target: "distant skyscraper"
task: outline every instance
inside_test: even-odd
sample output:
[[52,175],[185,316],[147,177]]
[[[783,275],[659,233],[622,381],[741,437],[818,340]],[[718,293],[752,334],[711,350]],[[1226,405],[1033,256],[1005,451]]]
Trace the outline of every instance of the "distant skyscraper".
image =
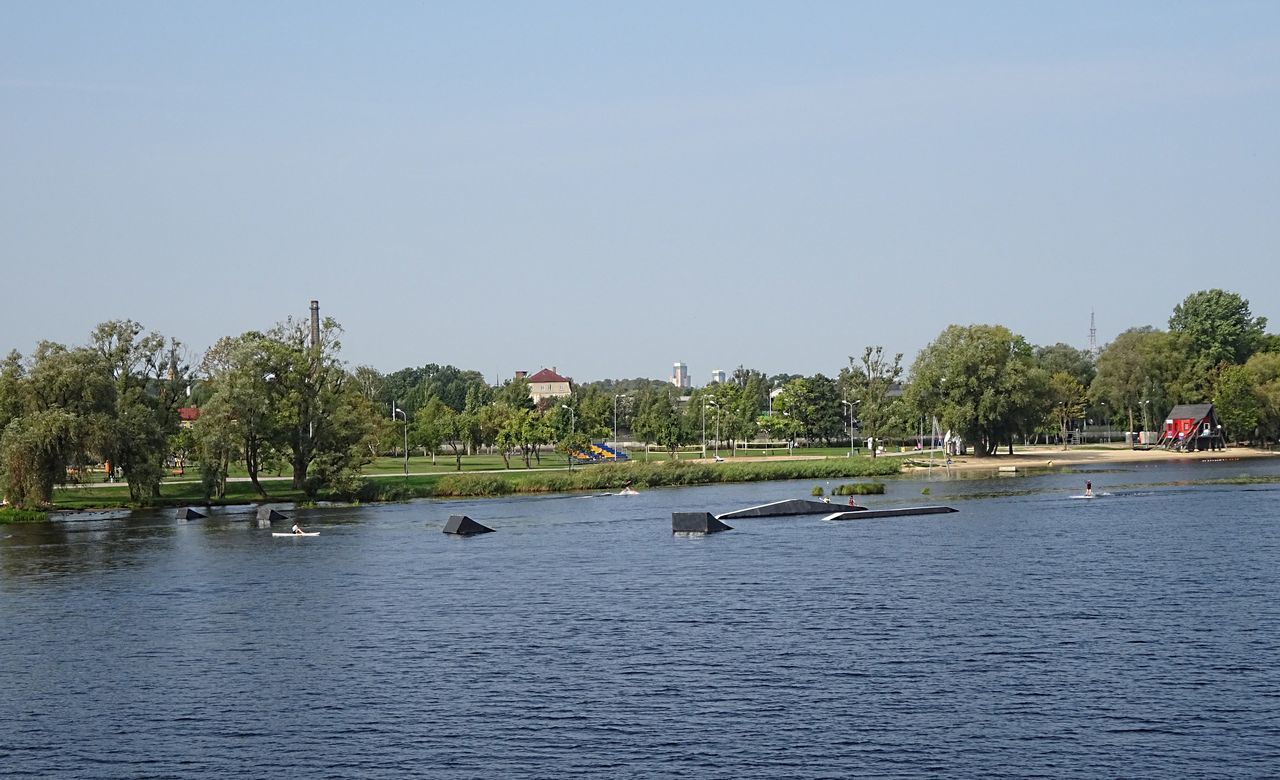
[[723,384],[727,381],[727,375],[725,371],[717,369],[711,372],[711,382]]
[[673,373],[669,381],[678,388],[687,388],[691,387],[691,378],[690,378],[687,365],[681,362],[677,362],[673,364]]

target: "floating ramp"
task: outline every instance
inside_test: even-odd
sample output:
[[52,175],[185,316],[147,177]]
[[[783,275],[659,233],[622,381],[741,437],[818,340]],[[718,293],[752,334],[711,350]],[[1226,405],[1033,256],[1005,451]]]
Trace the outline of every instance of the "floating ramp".
[[190,508],[184,508],[177,511],[177,520],[184,521],[207,518],[207,515]]
[[822,520],[855,520],[907,516],[952,513],[959,511],[951,507],[943,506],[926,506],[922,507],[914,507],[887,509],[878,509],[859,511],[845,511],[828,514]]
[[272,523],[289,520],[290,518],[282,513],[273,508],[266,506],[259,506],[256,513],[257,524],[259,528],[265,528],[270,527]]
[[[790,499],[728,512],[715,516],[720,519],[755,518],[764,517],[821,514],[831,514],[835,505],[826,502],[801,499]],[[850,512],[865,511],[865,507],[850,507],[845,511]]]
[[696,534],[707,534],[730,530],[733,529],[707,512],[672,512],[672,525],[673,533]]
[[494,530],[475,521],[468,516],[462,515],[451,515],[443,530],[444,533],[461,536],[471,536],[486,533],[493,532]]

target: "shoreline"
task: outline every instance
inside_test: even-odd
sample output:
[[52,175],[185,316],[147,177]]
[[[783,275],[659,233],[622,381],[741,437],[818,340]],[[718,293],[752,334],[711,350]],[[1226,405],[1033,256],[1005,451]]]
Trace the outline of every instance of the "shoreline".
[[[945,459],[935,458],[936,468],[965,472],[998,471],[1002,469],[1065,469],[1080,466],[1120,465],[1191,462],[1216,462],[1273,458],[1280,457],[1280,453],[1248,447],[1229,447],[1220,451],[1177,452],[1161,449],[1065,449],[1053,446],[1036,446],[1016,450],[1012,456],[1004,452],[988,457],[965,456],[953,457],[950,467],[945,465]],[[918,452],[890,455],[894,457],[910,458],[912,462],[903,466],[903,474],[928,472],[930,467],[919,464],[921,457]]]
[[[951,465],[938,453],[932,470],[927,464],[928,452],[884,453],[876,459],[895,463],[901,467],[897,474],[852,473],[840,474],[837,478],[850,479],[920,477],[935,470],[944,475],[963,474],[974,478],[1048,471],[1066,471],[1077,467],[1190,462],[1215,462],[1262,459],[1280,457],[1280,453],[1253,448],[1235,447],[1220,451],[1181,453],[1161,449],[1135,450],[1121,447],[1102,449],[1064,449],[1052,446],[1037,446],[987,457],[965,456],[953,457]],[[499,472],[457,472],[415,478],[431,482],[490,478],[505,483],[512,477],[518,477],[502,488],[487,485],[476,491],[434,493],[411,488],[406,494],[368,496],[348,503],[388,503],[419,498],[500,497],[510,495],[587,491],[607,488],[612,484],[548,485],[537,488],[518,484],[537,474],[531,481],[559,481],[550,475],[566,473],[560,470]],[[802,461],[812,463],[813,472],[827,471],[819,462],[831,462],[830,468],[840,471],[844,458],[816,455],[727,458],[720,464],[709,458],[680,461],[682,467],[709,467],[713,469],[733,463],[783,463]],[[256,496],[238,495],[218,501],[210,501],[191,495],[162,496],[151,508],[280,503],[296,502],[301,498],[287,490],[284,495],[262,499]],[[834,474],[794,474],[723,480],[712,478],[668,483],[681,485],[833,478]],[[54,504],[43,511],[60,514],[135,509],[125,501],[106,501],[71,506]],[[619,464],[602,468],[622,468],[612,473],[620,484],[626,468]],[[395,475],[366,475],[376,483]],[[319,501],[336,501],[322,496]]]

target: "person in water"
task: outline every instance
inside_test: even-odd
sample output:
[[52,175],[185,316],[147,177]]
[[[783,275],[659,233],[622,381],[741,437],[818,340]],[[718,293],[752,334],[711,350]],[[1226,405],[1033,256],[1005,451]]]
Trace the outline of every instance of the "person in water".
[[292,528],[291,531],[293,534],[298,535],[305,533],[298,523],[295,523]]
[[1092,485],[1091,481],[1087,481],[1084,495],[1087,497],[1093,497]]

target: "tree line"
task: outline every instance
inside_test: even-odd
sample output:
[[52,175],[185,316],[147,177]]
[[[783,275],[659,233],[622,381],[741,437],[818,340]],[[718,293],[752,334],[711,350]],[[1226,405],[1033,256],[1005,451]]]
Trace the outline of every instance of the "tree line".
[[[493,386],[479,372],[434,364],[383,374],[368,366],[349,367],[341,360],[340,325],[326,318],[314,344],[306,322],[289,318],[271,328],[221,339],[192,367],[181,343],[128,320],[102,323],[82,347],[40,342],[28,357],[12,352],[0,366],[0,484],[8,501],[19,506],[47,505],[56,486],[75,480],[92,464],[120,472],[135,503],[145,504],[160,495],[162,481],[175,461],[194,460],[209,499],[222,499],[232,466],[243,468],[261,498],[269,495],[260,478],[265,472],[288,471],[291,487],[310,495],[355,496],[362,483],[361,468],[380,454],[403,453],[403,446],[452,459],[460,471],[463,455],[485,449],[500,453],[507,468],[539,462],[546,452],[586,451],[591,442],[621,438],[672,452],[704,442],[725,446],[761,440],[829,444],[857,438],[904,441],[939,424],[985,455],[1033,439],[1066,439],[1072,429],[1088,418],[1131,431],[1157,429],[1174,403],[1213,402],[1231,440],[1273,442],[1280,436],[1280,341],[1239,294],[1214,289],[1194,293],[1175,306],[1164,331],[1145,326],[1124,331],[1096,356],[1066,344],[1034,346],[1003,325],[950,325],[906,368],[901,355],[867,345],[833,376],[765,373],[741,366],[724,382],[690,390],[652,379],[605,380],[574,385],[570,396],[533,403],[526,379],[514,378]],[[180,407],[198,407],[200,415],[189,428],[180,425]]]

